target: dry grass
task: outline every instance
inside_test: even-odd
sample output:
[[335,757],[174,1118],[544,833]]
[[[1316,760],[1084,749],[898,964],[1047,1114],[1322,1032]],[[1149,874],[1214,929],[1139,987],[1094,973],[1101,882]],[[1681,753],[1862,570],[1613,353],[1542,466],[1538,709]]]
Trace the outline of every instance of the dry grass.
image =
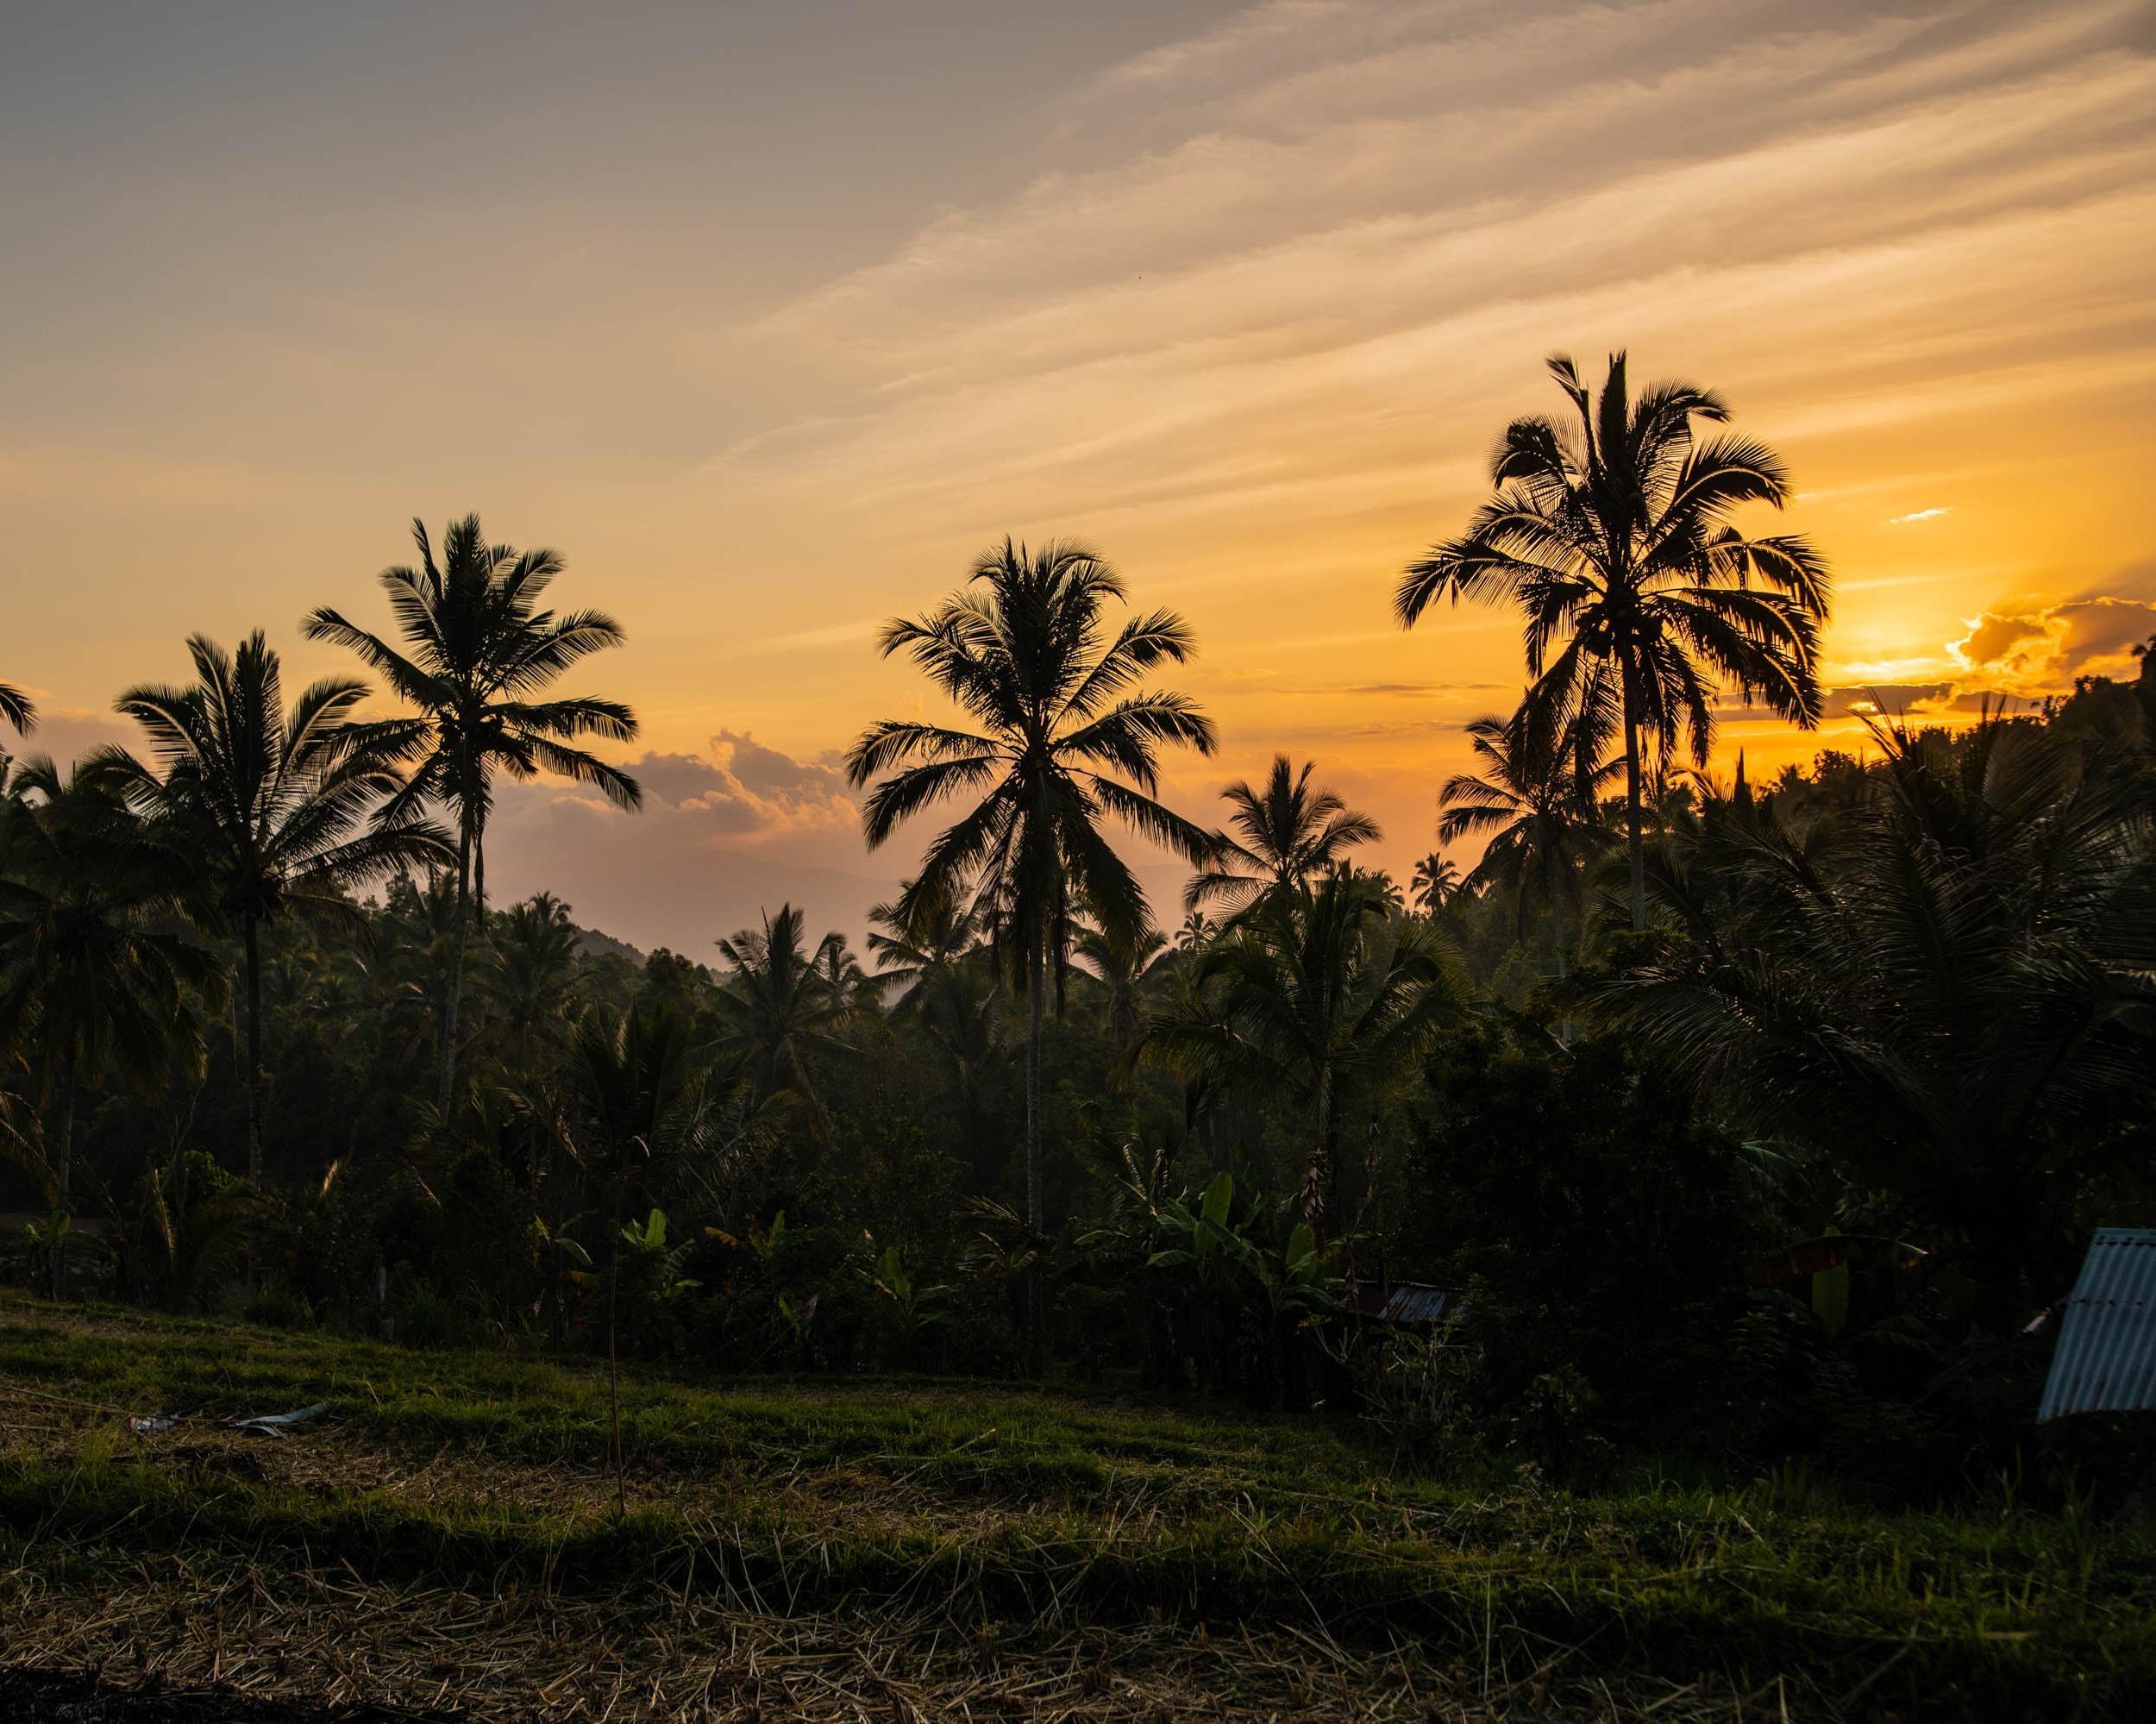
[[1412,1647],[1357,1654],[1327,1639],[1314,1624],[1257,1633],[1171,1624],[1031,1630],[974,1617],[962,1605],[789,1614],[775,1602],[690,1588],[641,1588],[601,1596],[374,1585],[341,1572],[172,1557],[141,1559],[78,1548],[53,1575],[50,1558],[0,1572],[0,1608],[15,1668],[90,1673],[119,1689],[208,1690],[331,1706],[359,1702],[492,1720],[843,1720],[853,1724],[976,1719],[1134,1724],[1179,1719],[1391,1721],[1485,1724],[1516,1720],[1667,1720],[1677,1724],[1820,1715],[1778,1680],[1741,1693],[1708,1676],[1690,1683],[1598,1678],[1523,1661],[1495,1636],[1483,1658],[1433,1669]]

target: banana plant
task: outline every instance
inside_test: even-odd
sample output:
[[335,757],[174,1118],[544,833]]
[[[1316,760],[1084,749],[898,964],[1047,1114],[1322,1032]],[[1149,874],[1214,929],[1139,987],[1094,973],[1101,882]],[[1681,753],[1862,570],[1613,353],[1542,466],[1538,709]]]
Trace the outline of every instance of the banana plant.
[[[886,1247],[863,1273],[875,1291],[890,1302],[908,1342],[944,1320],[944,1308],[953,1289],[943,1284],[920,1284],[904,1266],[899,1247],[895,1244]],[[871,1252],[874,1248],[873,1239],[864,1233],[863,1237]]]

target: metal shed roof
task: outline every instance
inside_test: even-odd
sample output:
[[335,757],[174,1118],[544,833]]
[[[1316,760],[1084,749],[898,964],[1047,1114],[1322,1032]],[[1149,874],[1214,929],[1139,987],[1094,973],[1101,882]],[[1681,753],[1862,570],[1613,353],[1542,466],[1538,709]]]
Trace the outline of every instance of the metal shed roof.
[[1428,1283],[1402,1282],[1384,1283],[1365,1280],[1354,1285],[1352,1302],[1357,1315],[1370,1320],[1404,1326],[1436,1326],[1451,1314],[1451,1306],[1456,1296],[1453,1291]]
[[2038,1415],[2039,1421],[2072,1413],[2156,1409],[2156,1230],[2113,1228],[2097,1230],[2069,1301]]

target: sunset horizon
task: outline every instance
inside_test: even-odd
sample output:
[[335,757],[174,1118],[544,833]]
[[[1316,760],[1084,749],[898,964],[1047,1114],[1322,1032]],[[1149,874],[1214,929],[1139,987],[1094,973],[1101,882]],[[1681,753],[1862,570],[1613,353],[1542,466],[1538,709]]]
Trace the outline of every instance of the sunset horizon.
[[[232,643],[260,626],[305,676],[342,668],[296,625],[319,602],[380,619],[375,573],[408,558],[407,523],[479,512],[492,536],[565,555],[564,592],[616,614],[628,632],[605,676],[642,718],[639,741],[605,752],[651,782],[642,817],[605,819],[558,781],[505,788],[498,846],[501,891],[555,890],[610,933],[694,953],[787,898],[852,930],[905,868],[866,851],[836,763],[864,722],[920,694],[873,649],[878,625],[938,602],[995,540],[1083,539],[1123,571],[1136,603],[1182,611],[1200,647],[1181,682],[1221,727],[1219,758],[1169,762],[1168,799],[1211,823],[1221,787],[1288,751],[1383,824],[1376,860],[1399,877],[1434,846],[1437,787],[1465,762],[1464,723],[1511,708],[1525,682],[1516,619],[1490,606],[1443,607],[1408,634],[1388,614],[1401,567],[1465,525],[1505,422],[1559,405],[1542,370],[1551,351],[1706,385],[1789,466],[1795,494],[1776,527],[1810,536],[1833,572],[1817,732],[1730,708],[1711,769],[1766,772],[1865,740],[1854,702],[1940,724],[2131,669],[2127,650],[2156,629],[2156,563],[2131,498],[2148,455],[2155,70],[2146,8],[2108,3],[1808,11],[1652,5],[1543,17],[1497,7],[1279,4],[1134,9],[1041,28],[964,9],[743,27],[630,18],[590,60],[572,27],[505,38],[463,10],[374,112],[359,97],[403,40],[391,25],[318,33],[298,16],[146,21],[121,45],[89,14],[35,25],[41,84],[8,103],[6,201],[38,266],[13,285],[0,448],[14,642],[6,667],[47,715],[34,745],[63,757],[128,734],[110,702],[130,681],[181,674],[191,631]],[[755,86],[799,65],[812,28],[834,108],[825,120],[779,110]],[[1528,60],[1553,90],[1566,64],[1618,70],[1588,101],[1546,101],[1505,79]],[[448,93],[483,62],[553,128]],[[965,88],[987,91],[994,153],[931,113]],[[247,66],[273,78],[269,100],[229,99]],[[918,66],[913,85],[874,76],[880,55]]]

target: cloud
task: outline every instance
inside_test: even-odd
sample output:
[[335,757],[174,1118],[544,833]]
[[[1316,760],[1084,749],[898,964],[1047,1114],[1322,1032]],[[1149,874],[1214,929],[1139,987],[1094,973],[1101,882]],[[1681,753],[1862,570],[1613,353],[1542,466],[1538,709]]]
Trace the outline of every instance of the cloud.
[[1883,714],[1893,716],[1928,712],[1952,703],[1956,689],[1952,682],[1883,683],[1828,689],[1825,695],[1826,716],[1831,718]]
[[2125,673],[2131,665],[2131,648],[2156,634],[2156,603],[2126,596],[2099,593],[2048,605],[1988,611],[1968,621],[1969,634],[1947,644],[1949,651],[1958,663],[2015,693],[2064,692],[2078,676]]
[[[746,333],[761,354],[794,354],[830,398],[773,441],[734,443],[730,480],[839,488],[860,508],[915,530],[1081,508],[1268,517],[1382,507],[1431,476],[1409,451],[1442,451],[1509,409],[1545,343],[1623,329],[1644,352],[1678,350],[1744,386],[1812,390],[1806,433],[1934,410],[1925,381],[1967,395],[1976,354],[2007,406],[2113,360],[2109,320],[2145,283],[2156,79],[2131,3],[2085,0],[2033,12],[2002,3],[1819,6],[1769,25],[1757,8],[1683,0],[1560,11],[1471,0],[1431,5],[1278,0],[1098,77],[1072,104],[1057,166],[1008,196],[942,211],[889,254],[799,297]],[[2058,260],[2076,259],[2076,294],[2059,292]],[[2021,350],[2032,363],[1998,370],[1996,355]]]
[[1940,517],[1952,512],[1950,507],[1925,508],[1890,518],[1885,523],[1891,526],[1912,524]]
[[567,900],[580,921],[647,949],[663,943],[704,961],[710,943],[788,900],[805,908],[816,930],[838,926],[859,943],[869,908],[894,888],[901,858],[868,857],[860,837],[858,805],[831,759],[799,759],[739,732],[722,730],[702,755],[655,751],[624,763],[645,791],[642,812],[626,814],[579,787],[551,780],[503,786],[489,831],[490,883],[505,901],[544,887]]

